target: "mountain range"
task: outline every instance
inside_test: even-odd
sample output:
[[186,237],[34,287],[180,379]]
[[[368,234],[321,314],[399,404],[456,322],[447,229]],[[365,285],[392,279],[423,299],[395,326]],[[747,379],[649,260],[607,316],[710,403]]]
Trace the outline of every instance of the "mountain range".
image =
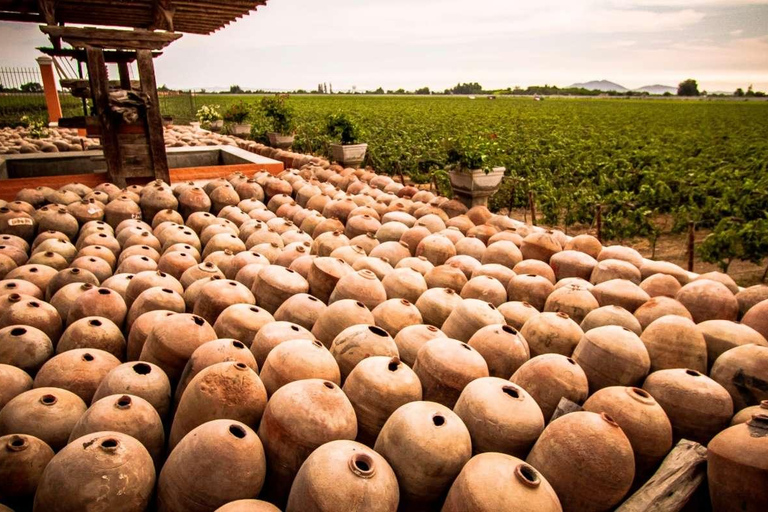
[[[607,92],[611,91],[618,92],[626,92],[631,90],[621,85],[607,80],[600,80],[581,83],[576,83],[571,85],[570,87],[577,88],[582,88],[590,90],[597,90]],[[667,92],[674,94],[678,91],[676,87],[654,84],[656,85],[648,85],[632,90],[638,92],[647,92],[650,94],[663,94]]]

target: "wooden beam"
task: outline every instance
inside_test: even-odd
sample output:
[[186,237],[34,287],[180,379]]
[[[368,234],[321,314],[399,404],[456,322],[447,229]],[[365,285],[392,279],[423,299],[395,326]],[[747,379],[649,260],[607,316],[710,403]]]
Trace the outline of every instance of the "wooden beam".
[[94,105],[97,111],[101,128],[101,137],[104,154],[107,166],[107,173],[111,181],[121,188],[126,186],[125,179],[122,175],[122,163],[119,150],[117,127],[113,120],[109,105],[108,76],[102,48],[86,47],[86,52],[88,68],[88,72]]
[[[86,50],[70,48],[58,49],[46,47],[38,47],[37,50],[49,56],[62,57],[68,57],[76,59],[80,61],[86,61]],[[136,53],[133,51],[117,50],[104,50],[105,63],[117,63],[122,62],[131,63],[136,60]],[[164,52],[152,52],[153,58],[161,56]]]
[[151,52],[147,50],[137,50],[137,63],[142,92],[148,96],[149,100],[146,113],[147,130],[150,156],[153,163],[155,177],[170,184],[170,177],[165,146],[163,129],[152,56]]
[[132,89],[129,71],[128,62],[122,61],[117,63],[117,65],[121,89],[130,90]]
[[13,12],[0,12],[0,21],[21,22],[26,22],[41,23],[45,21],[42,15],[37,13]]
[[43,18],[48,25],[56,25],[55,8],[55,0],[37,0],[38,8]]
[[550,420],[550,422],[554,421],[560,417],[573,412],[578,412],[583,410],[582,406],[572,401],[565,397],[561,397],[560,401]]
[[181,37],[181,33],[161,32],[155,32],[143,30],[121,30],[86,27],[40,26],[42,32],[52,37],[59,37],[74,47],[80,48],[89,47],[104,49],[143,50],[158,50],[163,48]]
[[174,30],[174,24],[173,19],[176,8],[173,4],[172,0],[154,0],[153,5],[153,21],[150,27],[152,29],[156,29],[167,30],[173,32]]

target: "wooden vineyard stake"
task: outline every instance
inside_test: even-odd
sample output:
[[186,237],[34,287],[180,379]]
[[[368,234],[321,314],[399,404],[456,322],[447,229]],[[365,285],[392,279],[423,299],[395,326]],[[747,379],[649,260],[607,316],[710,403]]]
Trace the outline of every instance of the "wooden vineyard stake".
[[573,412],[578,412],[583,410],[582,406],[572,401],[565,397],[561,397],[560,401],[550,420],[550,423],[560,417]]
[[512,217],[513,208],[515,192],[516,190],[516,184],[514,180],[511,181],[510,190],[510,196],[508,206],[508,217]]
[[529,190],[528,194],[529,202],[529,206],[531,211],[532,225],[537,226],[536,215],[535,195],[533,191]]
[[602,243],[602,204],[598,204],[596,207],[596,223],[597,237],[598,241]]
[[674,448],[663,461],[660,467],[648,481],[626,501],[616,509],[616,512],[678,512],[686,505],[706,477],[706,463],[707,449],[699,443],[683,439]]
[[687,247],[688,263],[687,268],[689,272],[694,272],[695,244],[695,224],[693,221],[689,221],[688,228],[688,243]]

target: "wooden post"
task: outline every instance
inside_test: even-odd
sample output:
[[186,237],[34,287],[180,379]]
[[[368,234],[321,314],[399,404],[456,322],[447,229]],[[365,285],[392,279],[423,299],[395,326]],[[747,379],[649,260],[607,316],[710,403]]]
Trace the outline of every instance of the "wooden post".
[[602,243],[602,205],[598,204],[596,207],[596,221],[597,237],[598,241]]
[[139,49],[137,53],[137,64],[142,91],[149,97],[149,103],[146,114],[147,128],[150,155],[153,163],[155,178],[160,179],[170,184],[170,177],[165,146],[163,128],[155,77],[152,51]]
[[508,215],[511,219],[512,218],[512,214],[514,202],[514,197],[516,189],[516,184],[514,180],[511,181],[510,190],[510,197],[508,207],[509,213],[508,211]]
[[36,60],[39,66],[41,73],[49,120],[50,123],[57,123],[62,116],[62,112],[53,70],[53,59],[46,55],[37,58]]
[[565,397],[561,397],[560,401],[550,420],[550,422],[554,421],[560,417],[573,412],[583,411],[583,407]]
[[120,155],[117,132],[117,126],[112,117],[109,105],[108,76],[104,56],[102,49],[86,46],[86,53],[89,79],[92,97],[100,122],[102,146],[107,166],[107,173],[111,181],[121,188],[127,186],[122,171],[122,161]]
[[529,189],[528,193],[529,205],[531,212],[532,225],[535,226],[537,225],[536,214],[535,195],[533,191]]
[[130,76],[128,68],[128,63],[125,61],[118,61],[117,65],[119,76],[121,89],[131,90],[131,85]]
[[666,457],[657,471],[645,484],[626,501],[616,509],[616,512],[678,512],[688,503],[694,493],[706,477],[706,463],[707,449],[698,443],[682,439]]
[[695,224],[693,221],[689,221],[688,228],[688,243],[687,247],[688,255],[688,263],[687,267],[689,272],[694,272],[695,248]]

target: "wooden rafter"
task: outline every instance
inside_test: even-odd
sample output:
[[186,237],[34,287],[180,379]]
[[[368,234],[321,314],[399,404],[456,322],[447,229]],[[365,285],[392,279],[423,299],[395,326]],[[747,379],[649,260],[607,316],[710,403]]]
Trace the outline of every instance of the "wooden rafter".
[[162,30],[174,31],[174,24],[173,19],[176,8],[173,4],[172,0],[154,0],[153,17],[153,21],[150,28]]
[[180,38],[183,34],[168,32],[155,32],[143,30],[120,30],[89,27],[62,27],[40,26],[41,31],[53,38],[60,38],[76,48],[90,47],[104,49],[133,50],[160,50],[172,42]]

